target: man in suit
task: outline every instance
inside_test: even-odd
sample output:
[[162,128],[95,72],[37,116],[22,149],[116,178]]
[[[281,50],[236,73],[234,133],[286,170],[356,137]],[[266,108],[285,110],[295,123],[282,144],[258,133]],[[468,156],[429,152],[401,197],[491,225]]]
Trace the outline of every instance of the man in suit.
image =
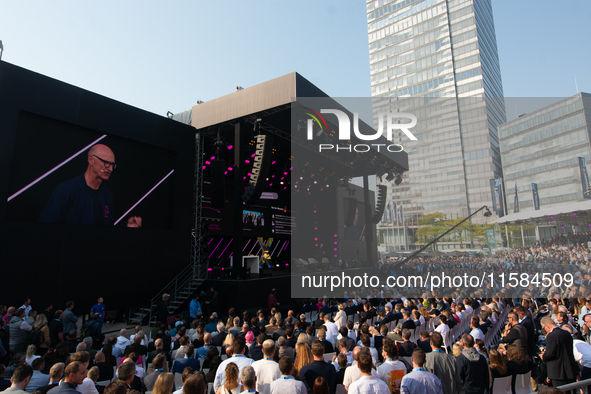
[[318,331],[318,338],[320,342],[324,349],[324,353],[332,353],[335,351],[332,343],[326,339],[326,330],[322,329]]
[[189,343],[185,349],[185,357],[183,358],[176,359],[174,363],[173,368],[171,372],[183,374],[182,373],[185,367],[191,367],[195,371],[199,371],[200,367],[200,360],[193,358],[194,352],[194,348],[193,344]]
[[220,322],[217,323],[217,333],[215,336],[212,332],[212,345],[214,346],[218,346],[218,347],[222,346],[224,342],[227,335],[225,331],[225,327],[224,323],[220,321]]
[[531,318],[528,315],[525,309],[521,306],[516,306],[513,310],[518,314],[519,318],[519,324],[523,326],[527,333],[528,338],[527,339],[527,343],[530,356],[534,356],[537,352],[536,351],[536,344],[535,325]]
[[575,382],[578,374],[579,368],[574,358],[573,347],[573,340],[569,333],[557,327],[552,318],[547,316],[542,318],[540,323],[542,328],[546,333],[546,350],[539,355],[547,365],[547,370],[548,378],[551,379],[553,387],[558,387],[566,384]]
[[334,366],[324,361],[323,357],[324,353],[324,347],[320,341],[314,341],[311,349],[314,360],[311,364],[304,366],[299,373],[299,380],[305,383],[308,394],[314,394],[314,383],[317,377],[322,376],[327,380],[330,392],[335,393],[335,387],[336,371]]
[[273,334],[273,340],[275,340],[275,341],[281,336],[287,337],[286,336],[286,331],[283,318],[277,322],[277,327],[278,327]]
[[406,329],[411,330],[415,330],[416,326],[414,322],[410,317],[410,312],[404,309],[402,313],[403,317],[403,322],[399,323],[393,333],[387,336],[394,341],[402,341],[402,330],[406,328]]
[[263,358],[264,357],[263,355],[262,346],[265,341],[267,337],[265,333],[260,333],[257,337],[257,342],[256,344],[251,346],[249,350],[249,357],[255,361],[257,361]]
[[411,334],[410,330],[406,329],[403,329],[402,332],[403,343],[400,345],[399,350],[399,355],[402,357],[411,357],[414,350],[417,346],[416,344],[410,341]]

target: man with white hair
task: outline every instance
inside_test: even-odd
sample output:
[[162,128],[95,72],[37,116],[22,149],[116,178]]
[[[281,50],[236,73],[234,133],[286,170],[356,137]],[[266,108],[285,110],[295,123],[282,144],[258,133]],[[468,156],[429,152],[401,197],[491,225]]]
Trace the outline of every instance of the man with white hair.
[[243,393],[259,392],[264,394],[268,394],[270,391],[268,388],[265,393],[261,390],[255,389],[258,385],[257,384],[257,377],[254,370],[252,366],[248,365],[242,369],[240,376],[243,389]]
[[233,334],[235,337],[240,332],[241,328],[240,321],[240,317],[236,316],[233,320],[233,327],[228,330],[228,332]]
[[117,339],[116,343],[113,347],[113,353],[112,351],[113,356],[118,357],[122,357],[127,346],[131,345],[131,342],[127,337],[128,334],[126,329],[121,329],[120,331],[120,335]]
[[281,377],[281,374],[278,363],[273,360],[273,356],[275,352],[275,345],[274,340],[268,339],[263,342],[262,350],[264,358],[253,363],[251,367],[255,370],[257,380],[256,385],[256,389],[259,393],[268,394],[270,391],[270,384]]
[[217,332],[215,333],[211,333],[212,339],[212,345],[215,346],[222,346],[227,334],[225,331],[225,324],[221,321],[220,320],[217,324]]

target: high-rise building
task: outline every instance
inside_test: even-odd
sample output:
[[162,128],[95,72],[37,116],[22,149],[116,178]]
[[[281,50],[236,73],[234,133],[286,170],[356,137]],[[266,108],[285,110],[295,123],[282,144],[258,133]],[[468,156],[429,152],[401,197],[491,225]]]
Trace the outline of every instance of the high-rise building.
[[499,133],[508,213],[513,213],[515,209],[515,187],[516,185],[520,212],[535,210],[531,183],[537,184],[539,208],[545,208],[584,200],[585,182],[581,177],[586,177],[586,165],[591,159],[591,94],[579,93],[527,114],[522,115],[515,119],[499,126]]
[[404,233],[407,237],[406,247],[415,249],[413,232],[421,218],[430,213],[442,212],[450,219],[466,217],[484,205],[492,205],[489,179],[502,177],[497,127],[506,121],[503,93],[491,2],[486,0],[367,0],[367,12],[374,123],[377,128],[377,114],[384,110],[414,113],[419,121],[413,131],[418,141],[409,141],[403,134],[393,137],[395,143],[403,143],[409,159],[409,171],[404,174],[404,182],[398,186],[387,181],[391,201],[403,206],[404,226],[399,226],[399,231],[387,230],[380,235],[381,242],[404,246]]

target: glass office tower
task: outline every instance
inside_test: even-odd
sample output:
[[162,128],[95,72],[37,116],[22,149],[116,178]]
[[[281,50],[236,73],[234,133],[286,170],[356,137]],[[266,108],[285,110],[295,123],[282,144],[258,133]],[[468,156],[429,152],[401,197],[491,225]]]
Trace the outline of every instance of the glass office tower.
[[[414,113],[418,119],[417,126],[412,130],[418,140],[410,141],[403,135],[393,137],[394,143],[402,143],[409,156],[409,169],[399,187],[387,181],[391,202],[403,207],[404,224],[379,235],[382,242],[415,249],[412,233],[421,218],[429,213],[442,212],[452,219],[466,217],[484,205],[492,205],[489,179],[502,177],[497,126],[506,121],[502,85],[491,4],[490,0],[369,0],[367,4],[370,64],[374,118],[376,128],[379,111],[394,111]],[[460,246],[452,243],[446,246],[450,248]],[[386,234],[394,234],[393,240]],[[483,217],[474,217],[479,222]]]
[[534,204],[532,190],[532,183],[537,183],[540,209],[585,200],[581,176],[581,167],[585,168],[591,159],[591,142],[589,125],[591,121],[591,94],[579,93],[538,110],[524,114],[513,120],[499,126],[499,132],[508,210],[512,214],[515,209],[514,198],[516,185],[520,211],[534,211]]

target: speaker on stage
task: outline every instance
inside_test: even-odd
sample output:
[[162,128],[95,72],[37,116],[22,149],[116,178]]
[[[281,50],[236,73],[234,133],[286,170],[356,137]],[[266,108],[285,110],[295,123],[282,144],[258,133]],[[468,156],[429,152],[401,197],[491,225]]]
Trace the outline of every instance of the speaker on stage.
[[242,200],[246,203],[253,203],[259,199],[263,191],[271,162],[272,146],[272,139],[268,136],[260,134],[256,136],[256,150],[250,177],[247,188],[242,196]]
[[353,224],[355,218],[357,207],[357,200],[354,198],[347,198],[345,199],[347,206],[347,214],[345,218],[345,225],[348,226],[354,225]]
[[211,207],[215,209],[223,209],[225,204],[225,174],[224,174],[226,166],[225,165],[225,160],[221,159],[216,159],[212,161],[211,168]]
[[387,196],[387,185],[377,185],[378,191],[376,208],[374,214],[372,218],[372,223],[376,224],[380,222],[384,212],[385,207],[385,203]]

